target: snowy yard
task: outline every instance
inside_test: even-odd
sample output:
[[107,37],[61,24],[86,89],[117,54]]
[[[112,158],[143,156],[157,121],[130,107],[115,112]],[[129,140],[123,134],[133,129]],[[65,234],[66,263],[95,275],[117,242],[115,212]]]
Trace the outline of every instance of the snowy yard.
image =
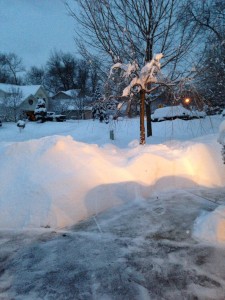
[[[153,123],[153,137],[147,139],[147,146],[138,146],[139,128],[138,119],[127,119],[108,125],[90,121],[68,121],[64,123],[56,123],[48,122],[43,124],[29,123],[21,133],[15,124],[4,123],[0,131],[0,267],[0,299],[36,299],[195,299],[224,299],[225,289],[225,208],[225,167],[222,160],[221,152],[222,146],[218,143],[219,127],[224,118],[216,116],[199,120],[185,121],[179,120]],[[115,141],[109,140],[109,132],[112,128],[115,133]]]

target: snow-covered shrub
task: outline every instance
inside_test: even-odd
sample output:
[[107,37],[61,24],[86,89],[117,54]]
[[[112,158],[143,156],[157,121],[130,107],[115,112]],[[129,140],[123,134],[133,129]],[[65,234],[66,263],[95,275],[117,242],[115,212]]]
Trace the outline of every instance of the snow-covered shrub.
[[221,151],[224,164],[225,164],[225,121],[223,121],[220,126],[219,130],[219,134],[218,141],[222,146],[222,151]]
[[20,133],[22,129],[24,129],[26,124],[25,121],[21,120],[20,119],[17,123],[17,127],[18,127],[20,131]]
[[37,121],[42,123],[46,121],[46,117],[47,113],[46,104],[44,99],[39,99],[38,101],[34,112],[36,120]]

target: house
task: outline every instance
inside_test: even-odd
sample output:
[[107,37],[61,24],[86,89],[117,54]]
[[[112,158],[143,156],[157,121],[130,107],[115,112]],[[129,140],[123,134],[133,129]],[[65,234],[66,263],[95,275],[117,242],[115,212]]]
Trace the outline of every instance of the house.
[[75,105],[69,105],[68,108],[68,110],[64,112],[67,117],[67,119],[73,119],[77,120],[82,119],[84,120],[93,118],[92,117],[92,106],[84,105],[81,107],[80,108]]
[[52,100],[64,100],[73,99],[78,97],[80,92],[80,89],[72,89],[70,90],[64,91],[60,91],[53,96],[52,95]]
[[48,109],[49,101],[49,97],[47,91],[40,85],[26,85],[22,86],[7,84],[0,83],[0,114],[3,118],[3,119],[16,121],[15,120],[22,115],[26,115],[30,120],[35,120],[34,113],[37,103],[38,99],[41,98],[45,100],[46,104],[46,108]]
[[67,119],[90,119],[92,116],[92,107],[91,103],[90,103],[92,99],[89,97],[81,97],[80,94],[80,90],[78,89],[73,89],[71,90],[65,91],[61,91],[52,96],[49,102],[49,109],[59,114],[63,114],[66,115]]

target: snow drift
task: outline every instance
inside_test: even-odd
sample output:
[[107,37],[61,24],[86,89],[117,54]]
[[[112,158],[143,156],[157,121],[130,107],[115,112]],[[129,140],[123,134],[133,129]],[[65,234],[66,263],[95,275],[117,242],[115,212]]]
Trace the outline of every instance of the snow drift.
[[220,244],[224,246],[225,246],[225,206],[220,205],[222,206],[217,207],[213,212],[208,213],[204,213],[200,216],[197,219],[194,225],[193,236],[198,239],[207,242],[215,244]]
[[[193,236],[199,240],[214,244],[219,244],[223,246],[225,246],[225,206],[223,205],[222,205],[217,207],[214,211],[209,213],[203,212],[201,216],[198,217],[194,225],[193,232]],[[225,146],[225,121],[223,121],[220,126],[219,129],[219,134],[218,141],[221,145]],[[225,173],[225,166],[223,172]]]
[[70,136],[51,136],[33,140],[18,142],[4,143],[0,149],[0,228],[52,227],[57,228],[71,225],[89,216],[121,203],[147,197],[160,190],[164,190],[198,185],[210,187],[224,186],[225,180],[224,167],[219,157],[220,145],[214,139],[212,144],[195,141],[189,142],[172,141],[164,145],[133,146],[123,150],[111,144],[101,147],[76,141]]

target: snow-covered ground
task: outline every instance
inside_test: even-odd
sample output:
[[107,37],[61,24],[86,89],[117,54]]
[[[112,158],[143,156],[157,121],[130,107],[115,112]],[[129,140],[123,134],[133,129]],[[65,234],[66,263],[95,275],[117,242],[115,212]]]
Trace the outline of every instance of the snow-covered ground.
[[[127,119],[106,125],[93,120],[81,121],[67,121],[63,123],[48,122],[43,124],[27,123],[25,129],[20,132],[14,123],[4,123],[0,131],[0,274],[0,299],[28,300],[33,299],[224,299],[225,289],[224,257],[225,229],[225,169],[221,154],[224,127],[223,118],[216,116],[199,120],[185,121],[178,120],[153,123],[153,137],[148,138],[145,147],[138,144],[139,128],[139,119]],[[110,130],[114,130],[115,140],[110,140]]]
[[[68,121],[63,123],[47,122],[43,124],[29,122],[23,131],[19,132],[15,124],[11,123],[4,123],[0,131],[1,140],[0,147],[0,228],[38,228],[43,227],[60,228],[72,225],[92,215],[119,204],[147,197],[162,191],[174,189],[200,186],[205,187],[225,187],[225,172],[221,156],[221,146],[217,141],[221,117],[211,117],[203,120],[183,121],[179,120],[153,124],[153,137],[149,138],[145,147],[138,144],[139,119],[127,119],[107,125],[92,120],[82,121]],[[123,196],[114,190],[115,185],[123,186]],[[115,130],[115,140],[111,141],[109,137],[109,130]]]

